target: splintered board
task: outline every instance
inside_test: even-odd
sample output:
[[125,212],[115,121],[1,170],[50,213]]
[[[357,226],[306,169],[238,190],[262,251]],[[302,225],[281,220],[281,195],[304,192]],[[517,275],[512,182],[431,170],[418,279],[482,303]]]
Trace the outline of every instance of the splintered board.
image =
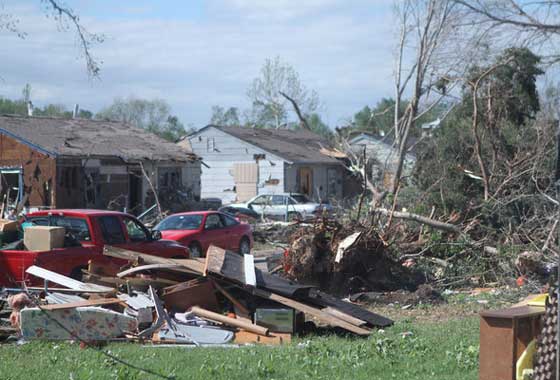
[[179,267],[173,267],[170,265],[169,270],[200,275],[202,275],[204,270],[204,259],[170,259],[147,254],[106,245],[103,252],[103,255],[131,261],[140,259],[146,264],[174,264]]

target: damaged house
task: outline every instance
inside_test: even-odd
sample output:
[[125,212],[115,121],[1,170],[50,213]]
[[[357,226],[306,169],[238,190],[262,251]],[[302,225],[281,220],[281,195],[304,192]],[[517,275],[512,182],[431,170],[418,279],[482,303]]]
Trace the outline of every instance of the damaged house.
[[220,198],[225,204],[237,201],[245,201],[259,194],[302,193],[315,200],[341,199],[344,195],[344,179],[346,172],[343,162],[320,152],[324,148],[328,148],[329,144],[323,137],[306,130],[264,129],[233,127],[224,127],[209,125],[179,142],[181,146],[189,148],[204,161],[205,165],[202,169],[201,182],[201,197],[206,198]]
[[[397,168],[398,152],[395,146],[392,136],[388,135],[360,132],[348,138],[348,145],[357,157],[361,157],[365,148],[368,172],[371,180],[378,183],[382,181],[386,188],[390,187]],[[415,143],[414,139],[410,138],[409,148],[405,156],[403,171],[405,176],[410,174],[415,164],[416,160],[413,150]]]
[[0,116],[0,193],[4,205],[8,205],[8,211],[21,202],[29,208],[88,208],[126,210],[135,214],[154,204],[153,187],[160,195],[166,191],[181,192],[181,196],[198,200],[200,193],[200,160],[191,152],[144,130],[119,122],[78,119],[67,119],[36,117]]

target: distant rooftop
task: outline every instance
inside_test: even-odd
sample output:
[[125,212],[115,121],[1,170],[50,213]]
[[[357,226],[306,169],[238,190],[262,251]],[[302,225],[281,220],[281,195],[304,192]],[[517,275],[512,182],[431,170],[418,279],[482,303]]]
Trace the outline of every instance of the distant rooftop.
[[8,115],[0,115],[0,134],[4,134],[45,153],[54,156],[91,157],[118,157],[125,161],[139,161],[143,160],[158,161],[192,161],[197,157],[189,150],[167,141],[147,131],[121,122],[81,119],[68,119],[44,117],[28,117]]

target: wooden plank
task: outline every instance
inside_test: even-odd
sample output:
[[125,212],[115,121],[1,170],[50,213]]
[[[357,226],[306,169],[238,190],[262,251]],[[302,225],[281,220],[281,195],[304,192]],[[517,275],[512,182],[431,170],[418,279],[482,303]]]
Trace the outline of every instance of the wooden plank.
[[313,316],[326,324],[340,327],[344,329],[360,335],[369,335],[372,331],[361,327],[356,326],[348,322],[338,318],[314,307],[302,303],[283,296],[259,289],[254,289],[254,293],[258,296],[269,299],[276,302]]
[[142,272],[150,270],[169,269],[173,269],[180,268],[183,266],[179,264],[150,264],[148,265],[144,265],[133,267],[121,272],[117,273],[117,276],[122,278],[123,277],[134,274],[140,272]]
[[235,337],[233,343],[238,344],[256,344],[275,345],[286,344],[291,342],[291,334],[283,333],[269,333],[269,336],[264,336],[256,334],[244,330],[240,330],[235,333]]
[[211,245],[207,251],[206,257],[205,274],[212,273],[220,275],[231,280],[233,280],[241,284],[245,284],[245,279],[244,262],[243,257],[237,254],[230,254],[224,249]]
[[228,317],[221,314],[215,313],[195,306],[191,308],[191,312],[195,315],[202,318],[222,323],[226,325],[235,327],[239,328],[255,333],[255,334],[266,335],[268,334],[268,329],[264,327],[241,320],[233,318]]
[[364,321],[354,317],[341,311],[331,307],[327,307],[322,309],[320,309],[324,312],[338,318],[346,321],[356,326],[363,326],[367,324],[368,323]]
[[126,304],[121,300],[117,298],[101,298],[99,299],[93,299],[66,303],[58,304],[44,305],[40,306],[41,309],[49,311],[53,310],[70,309],[79,307],[94,306],[98,306],[116,304],[123,304],[126,308]]
[[322,308],[330,307],[353,317],[367,322],[369,325],[377,327],[386,327],[393,324],[392,320],[381,315],[374,313],[359,306],[339,299],[331,295],[316,289],[312,289],[304,301]]
[[175,264],[180,266],[171,270],[174,271],[202,275],[204,271],[204,259],[200,260],[194,259],[170,259],[152,255],[142,253],[106,245],[103,251],[104,255],[131,261],[142,259],[143,262],[147,264],[168,264],[172,265]]
[[73,289],[82,291],[105,292],[112,292],[116,289],[112,288],[93,284],[84,283],[76,280],[54,272],[45,269],[37,266],[32,266],[27,268],[26,272],[30,274],[48,281]]
[[221,293],[236,307],[240,310],[243,315],[250,315],[250,313],[249,309],[234,297],[216,281],[212,281],[217,290]]

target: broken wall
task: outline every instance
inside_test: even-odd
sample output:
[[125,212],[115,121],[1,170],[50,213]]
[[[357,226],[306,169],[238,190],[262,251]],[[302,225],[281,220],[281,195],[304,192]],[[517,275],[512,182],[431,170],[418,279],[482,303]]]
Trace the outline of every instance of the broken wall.
[[28,195],[26,205],[32,207],[55,207],[57,198],[56,195],[56,163],[54,158],[17,141],[10,137],[0,134],[0,167],[8,167],[19,168],[23,169],[24,189],[23,193]]
[[310,198],[316,201],[324,200],[339,199],[344,196],[343,189],[345,170],[342,166],[319,164],[300,164],[288,165],[287,163],[285,172],[286,184],[286,192],[299,193],[303,193],[301,174],[302,168],[309,168],[312,172],[312,188]]

